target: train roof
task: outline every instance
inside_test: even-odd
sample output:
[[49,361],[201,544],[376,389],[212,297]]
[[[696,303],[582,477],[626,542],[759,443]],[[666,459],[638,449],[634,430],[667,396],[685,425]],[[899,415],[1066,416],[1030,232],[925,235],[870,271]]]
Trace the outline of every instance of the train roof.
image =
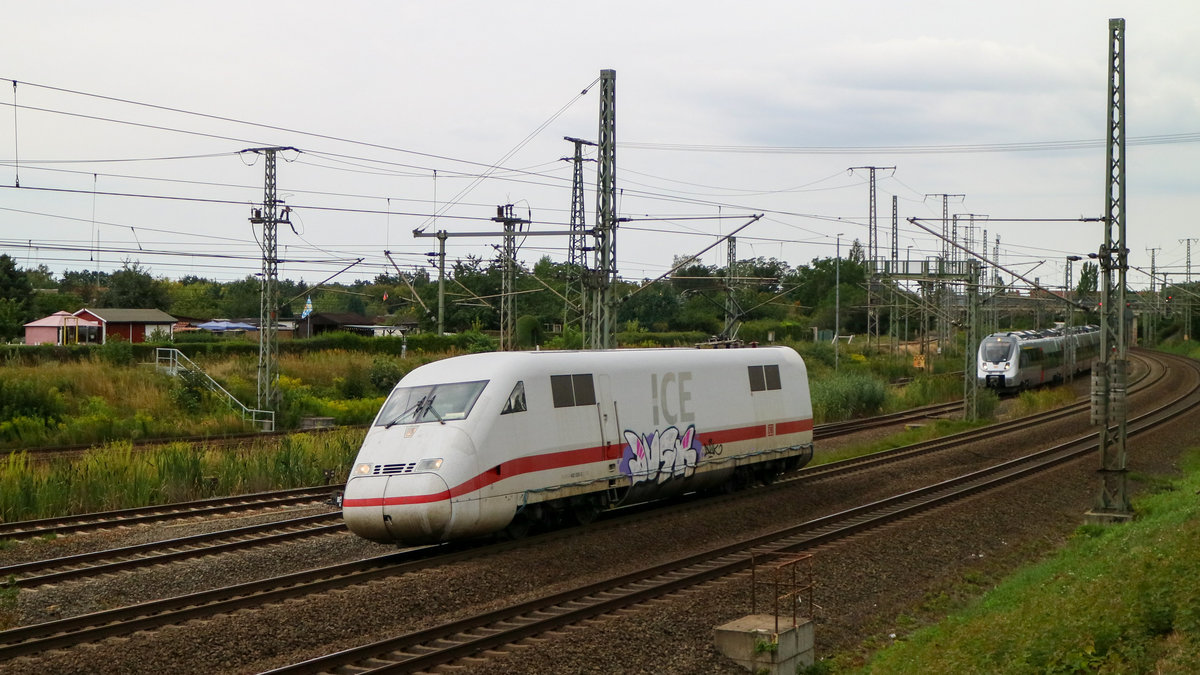
[[1095,325],[1083,325],[1084,326],[1060,327],[1034,330],[1034,329],[1015,331],[1002,331],[987,335],[984,340],[1006,337],[1011,337],[1021,340],[1027,340],[1050,339],[1063,337],[1069,334],[1073,335],[1097,332],[1101,329]]
[[554,350],[480,353],[451,357],[420,366],[403,379],[406,386],[439,382],[489,379],[510,375],[515,378],[537,374],[594,372],[599,373],[633,370],[652,371],[690,369],[707,367],[762,365],[776,363],[805,367],[802,358],[790,347],[774,346],[735,349],[664,348],[641,348],[606,350]]

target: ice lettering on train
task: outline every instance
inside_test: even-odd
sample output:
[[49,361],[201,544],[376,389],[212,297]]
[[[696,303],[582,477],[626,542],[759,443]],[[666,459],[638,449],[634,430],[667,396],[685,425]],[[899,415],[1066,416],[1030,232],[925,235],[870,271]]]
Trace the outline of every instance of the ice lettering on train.
[[692,397],[687,385],[694,375],[689,371],[667,372],[660,377],[655,373],[650,373],[651,403],[654,425],[660,424],[660,410],[662,419],[671,425],[694,422],[694,414],[688,410],[688,404]]
[[649,481],[656,481],[661,484],[675,477],[686,477],[694,473],[696,464],[703,455],[703,448],[693,424],[681,433],[675,425],[661,431],[655,431],[643,436],[631,430],[624,430],[624,436],[627,441],[619,469],[631,478],[634,484]]

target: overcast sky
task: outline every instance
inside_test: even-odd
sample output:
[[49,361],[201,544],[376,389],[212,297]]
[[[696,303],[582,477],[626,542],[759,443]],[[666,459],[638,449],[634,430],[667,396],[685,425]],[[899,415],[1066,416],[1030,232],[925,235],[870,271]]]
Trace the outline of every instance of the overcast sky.
[[[278,165],[279,195],[293,208],[291,226],[279,226],[280,277],[317,282],[362,259],[337,279],[371,278],[391,269],[385,250],[402,266],[423,265],[436,240],[412,238],[413,228],[454,232],[495,230],[496,205],[510,203],[538,229],[564,228],[570,221],[572,145],[563,136],[597,139],[600,70],[616,70],[617,184],[622,225],[617,243],[620,272],[629,279],[653,278],[670,268],[673,256],[695,253],[757,213],[765,216],[738,234],[738,257],[776,257],[798,266],[867,238],[868,172],[851,167],[897,167],[876,171],[880,253],[891,257],[892,195],[898,198],[900,257],[934,255],[942,244],[906,220],[921,217],[940,232],[944,193],[963,230],[974,213],[976,249],[1000,236],[1001,262],[1048,284],[1062,284],[1064,256],[1095,251],[1104,239],[1100,224],[1068,221],[1104,215],[1109,18],[1126,18],[1127,214],[1131,265],[1150,268],[1149,248],[1158,248],[1158,268],[1183,276],[1186,237],[1200,237],[1200,3],[1182,0],[973,3],[949,2],[342,2],[159,2],[8,2],[0,39],[0,248],[24,265],[112,271],[132,259],[159,276],[235,279],[260,271],[259,227],[248,222],[251,207],[263,199],[263,159],[239,150],[290,145]],[[565,238],[526,238],[518,256],[529,264],[544,254],[565,259]],[[488,242],[451,238],[449,256],[495,255]],[[587,222],[594,222],[595,164],[585,166]],[[701,257],[708,264],[724,264],[720,245]],[[1131,270],[1133,285],[1148,286],[1148,278]]]

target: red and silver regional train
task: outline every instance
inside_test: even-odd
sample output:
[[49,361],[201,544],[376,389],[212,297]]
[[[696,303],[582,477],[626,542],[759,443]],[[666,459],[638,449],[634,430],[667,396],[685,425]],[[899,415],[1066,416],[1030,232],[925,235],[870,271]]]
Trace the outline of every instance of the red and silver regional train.
[[812,459],[812,412],[806,368],[801,357],[788,347],[737,349],[630,349],[599,351],[494,352],[453,357],[416,368],[396,385],[368,431],[351,471],[343,496],[343,518],[351,531],[370,540],[408,544],[441,542],[509,530],[517,535],[533,523],[567,519],[587,522],[603,509],[705,489],[735,487],[771,479]]
[[1066,378],[1091,369],[1100,356],[1100,332],[1097,326],[1088,326],[993,333],[982,340],[977,355],[977,380],[980,385],[1004,392],[1010,392],[1062,381]]

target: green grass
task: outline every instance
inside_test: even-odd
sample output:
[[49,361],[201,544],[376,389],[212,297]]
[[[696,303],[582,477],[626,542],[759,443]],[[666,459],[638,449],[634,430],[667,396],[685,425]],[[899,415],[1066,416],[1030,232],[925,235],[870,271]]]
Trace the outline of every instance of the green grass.
[[[205,387],[203,377],[176,377],[157,371],[152,364],[117,362],[98,352],[79,359],[25,364],[15,358],[0,366],[0,448],[15,449],[45,445],[76,444],[100,444],[117,440],[181,436],[201,436],[253,430],[253,426]],[[407,357],[335,348],[281,356],[279,388],[282,401],[276,411],[276,429],[296,428],[304,416],[332,417],[337,424],[364,424],[370,421],[395,383],[407,372],[421,365],[453,354],[449,352],[412,352]],[[257,396],[257,357],[253,355],[223,354],[217,356],[197,355],[195,363],[244,404],[255,407]]]
[[929,423],[907,429],[869,443],[848,446],[831,451],[816,454],[809,466],[819,465],[864,456],[958,433],[991,423],[987,420],[969,422],[958,420],[935,420]]
[[277,489],[325,484],[327,471],[332,472],[331,484],[343,483],[366,430],[362,429],[345,429],[329,432],[258,439],[230,448],[181,441],[145,451],[135,451],[127,440],[89,450],[79,459],[39,463],[31,462],[25,452],[10,453],[0,465],[0,521],[25,520],[192,500],[219,495],[231,495]]
[[1072,388],[1067,386],[1060,386],[1051,388],[1042,388],[1034,390],[1021,392],[1018,397],[1012,411],[1017,416],[1030,415],[1066,406],[1075,402],[1076,396]]
[[3,583],[0,583],[0,631],[15,626],[18,612],[18,597],[19,589],[16,583],[15,576],[10,575]]
[[1160,484],[1157,491],[1134,502],[1138,518],[1129,524],[1105,527],[1084,525],[1056,556],[1016,573],[992,590],[937,624],[900,637],[897,643],[877,653],[865,668],[846,672],[883,673],[1060,673],[1089,672],[1120,673],[1200,673],[1200,519],[1200,450],[1193,450],[1184,461],[1185,477]]

